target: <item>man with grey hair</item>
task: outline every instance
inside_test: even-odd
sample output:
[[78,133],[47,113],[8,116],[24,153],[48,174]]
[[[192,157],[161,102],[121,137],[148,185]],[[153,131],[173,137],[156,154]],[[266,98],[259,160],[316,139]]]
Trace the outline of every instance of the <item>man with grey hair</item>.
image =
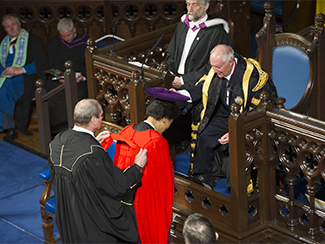
[[195,213],[188,216],[184,224],[183,231],[183,235],[185,240],[185,244],[215,244],[217,241],[219,236],[211,222],[201,214],[197,213]]
[[133,165],[123,171],[114,165],[107,151],[99,144],[111,134],[103,132],[95,138],[94,133],[100,129],[103,116],[103,111],[99,103],[93,99],[85,99],[78,102],[74,110],[74,127],[60,132],[50,144],[49,167],[52,181],[54,186],[56,206],[56,223],[63,243],[140,243],[133,203],[133,196],[134,186],[141,181],[141,172],[147,161],[147,151],[141,149],[135,158]]
[[262,70],[261,65],[253,59],[247,59],[235,53],[231,47],[226,45],[218,45],[211,51],[210,58],[211,68],[209,72],[200,79],[195,86],[186,89],[179,92],[191,98],[189,101],[197,104],[193,110],[192,136],[191,147],[191,168],[189,175],[213,188],[217,179],[212,176],[214,155],[215,150],[221,145],[225,145],[229,143],[228,124],[228,119],[231,111],[230,106],[235,102],[241,106],[240,112],[245,113],[255,109],[260,101],[260,94],[263,90],[268,92],[270,100],[274,106],[274,101],[277,96],[276,88],[266,72]]
[[7,34],[2,41],[0,45],[0,105],[0,132],[6,131],[5,139],[10,140],[16,139],[18,135],[16,128],[22,133],[28,135],[33,135],[28,129],[30,118],[30,110],[32,101],[36,87],[34,82],[38,79],[45,79],[45,74],[43,71],[47,69],[47,62],[45,46],[41,38],[34,34],[29,33],[21,27],[20,19],[14,14],[8,14],[3,16],[2,20],[2,24]]
[[[70,18],[61,18],[58,23],[57,28],[59,35],[50,40],[48,46],[48,56],[50,69],[57,69],[64,73],[65,69],[64,65],[67,60],[73,61],[73,65],[72,69],[76,72],[76,77],[78,96],[78,100],[80,100],[88,97],[86,74],[85,51],[87,45],[88,35],[86,34],[80,34],[76,33],[76,28],[73,22]],[[65,92],[62,91],[49,100],[49,107],[51,127],[51,131],[53,135],[68,127],[65,97]],[[63,76],[59,78],[55,77],[49,77],[46,86],[47,92],[55,88],[65,81],[64,80]]]
[[[210,0],[186,0],[187,13],[181,17],[181,21],[178,25],[166,51],[166,61],[169,65],[169,69],[175,76],[171,86],[177,89],[182,89],[193,86],[199,78],[203,76],[210,69],[209,58],[210,52],[217,44],[231,44],[230,37],[228,34],[229,29],[228,24],[225,20],[218,18],[213,19],[206,14],[210,4]],[[177,155],[185,153],[189,146],[191,117],[189,112],[174,121],[176,150]],[[181,110],[185,109],[186,103],[178,103]],[[188,111],[191,106],[187,106]]]

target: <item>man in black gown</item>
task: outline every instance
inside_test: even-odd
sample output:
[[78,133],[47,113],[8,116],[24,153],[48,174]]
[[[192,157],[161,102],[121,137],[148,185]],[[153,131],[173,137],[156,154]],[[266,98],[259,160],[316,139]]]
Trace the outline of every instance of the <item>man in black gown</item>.
[[123,171],[114,165],[107,152],[100,144],[103,140],[109,136],[108,132],[100,133],[95,140],[94,132],[101,128],[103,112],[101,107],[95,99],[84,99],[77,103],[74,113],[75,126],[60,132],[50,144],[49,168],[54,186],[56,206],[56,222],[63,243],[140,243],[133,204],[133,187],[142,180],[140,173],[147,160],[146,150],[141,149],[135,159],[134,165]]
[[[50,40],[48,46],[48,51],[49,67],[52,69],[57,69],[64,73],[65,69],[64,65],[67,60],[72,61],[73,65],[72,69],[76,72],[76,80],[77,84],[78,100],[80,100],[88,97],[86,74],[85,51],[87,45],[88,35],[76,33],[76,28],[70,18],[62,18],[58,23],[57,28],[59,35]],[[49,107],[51,127],[51,131],[53,135],[68,127],[65,97],[65,92],[62,91],[49,100]],[[52,76],[47,82],[46,86],[47,92],[55,88],[65,81],[64,79],[52,80]]]

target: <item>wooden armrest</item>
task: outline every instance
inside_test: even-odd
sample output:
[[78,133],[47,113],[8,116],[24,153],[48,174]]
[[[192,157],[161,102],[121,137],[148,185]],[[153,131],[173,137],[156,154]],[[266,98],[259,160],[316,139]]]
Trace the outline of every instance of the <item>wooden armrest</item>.
[[47,170],[39,174],[40,177],[42,182],[45,184],[45,187],[43,192],[41,196],[39,201],[41,205],[45,206],[45,203],[49,200],[51,196],[52,182],[50,177],[50,173],[49,170]]

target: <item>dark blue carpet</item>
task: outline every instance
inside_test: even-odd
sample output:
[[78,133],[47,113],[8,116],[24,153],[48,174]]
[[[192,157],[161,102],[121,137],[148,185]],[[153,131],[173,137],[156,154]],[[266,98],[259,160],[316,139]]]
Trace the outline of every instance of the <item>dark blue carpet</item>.
[[26,190],[34,187],[42,183],[37,175],[44,170],[48,169],[48,165],[47,160],[35,155],[30,153],[11,144],[4,141],[0,141],[0,200],[12,195]]
[[[49,168],[46,160],[33,154],[4,141],[0,141],[0,227],[0,243],[43,243],[44,238],[41,224],[42,222],[40,212],[40,208],[39,199],[44,189],[44,185],[40,180],[39,173]],[[58,232],[55,228],[54,236],[58,237]]]

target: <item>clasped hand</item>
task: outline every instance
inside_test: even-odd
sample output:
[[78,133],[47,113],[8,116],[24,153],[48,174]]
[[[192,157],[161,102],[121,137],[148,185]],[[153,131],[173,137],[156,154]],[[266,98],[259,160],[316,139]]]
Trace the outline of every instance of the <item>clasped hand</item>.
[[21,75],[25,73],[24,69],[22,67],[18,67],[10,66],[12,67],[7,67],[2,73],[2,75],[11,76],[16,76]]

